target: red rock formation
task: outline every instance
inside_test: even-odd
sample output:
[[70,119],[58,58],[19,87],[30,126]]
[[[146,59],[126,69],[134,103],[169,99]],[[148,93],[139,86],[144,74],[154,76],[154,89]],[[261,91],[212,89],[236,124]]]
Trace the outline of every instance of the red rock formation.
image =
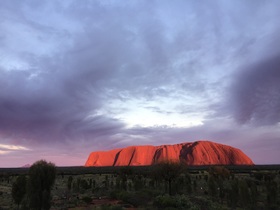
[[132,166],[151,165],[159,163],[163,161],[184,161],[188,165],[250,165],[254,164],[251,159],[247,156],[240,150],[236,148],[225,145],[212,142],[208,141],[198,141],[191,143],[184,143],[172,145],[150,146],[152,145],[142,146],[132,146],[124,148],[107,151],[92,152],[89,156],[85,166]]

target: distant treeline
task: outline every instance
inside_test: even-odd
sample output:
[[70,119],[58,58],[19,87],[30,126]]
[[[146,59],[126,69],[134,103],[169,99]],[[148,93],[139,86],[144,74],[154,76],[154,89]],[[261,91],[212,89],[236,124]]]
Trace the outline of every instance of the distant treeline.
[[[156,165],[150,166],[123,166],[89,167],[80,166],[66,167],[57,167],[57,174],[71,175],[84,174],[114,174],[119,173],[122,169],[126,168],[130,168],[133,173],[140,174],[146,174],[151,173]],[[252,171],[280,171],[280,165],[225,165],[222,166],[228,169],[234,173],[249,173]],[[0,175],[14,175],[27,174],[29,169],[30,168],[0,168]],[[186,166],[187,170],[191,173],[197,173],[200,171],[207,171],[211,167],[218,165],[204,165],[202,166]]]

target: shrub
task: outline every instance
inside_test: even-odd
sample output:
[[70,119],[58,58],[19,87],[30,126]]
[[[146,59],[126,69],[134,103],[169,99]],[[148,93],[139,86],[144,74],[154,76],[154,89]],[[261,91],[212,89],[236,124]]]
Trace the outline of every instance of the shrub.
[[183,195],[170,196],[168,195],[160,195],[162,196],[157,196],[154,201],[153,205],[159,209],[173,208],[178,209],[185,209],[190,208],[190,201]]
[[152,200],[152,199],[156,194],[154,193],[158,193],[157,191],[145,190],[140,191],[136,192],[133,192],[121,191],[114,190],[110,192],[110,197],[113,198],[121,200],[124,202],[128,203],[136,207],[140,206],[145,205]]
[[197,196],[199,197],[193,197],[191,201],[192,201],[190,210],[191,209],[194,210],[202,209],[213,210],[222,210],[227,209],[222,205],[214,201],[211,201],[213,200],[206,197],[201,197]]
[[134,206],[137,207],[145,205],[152,200],[152,196],[151,196],[147,193],[146,193],[143,191],[138,191],[140,192],[131,193],[127,196],[126,200],[123,200],[128,203],[129,203]]
[[88,196],[84,196],[82,199],[85,203],[90,204],[92,200],[92,198]]
[[82,179],[81,179],[79,183],[79,186],[83,189],[85,190],[90,189],[90,186],[88,182],[86,181],[88,180]]

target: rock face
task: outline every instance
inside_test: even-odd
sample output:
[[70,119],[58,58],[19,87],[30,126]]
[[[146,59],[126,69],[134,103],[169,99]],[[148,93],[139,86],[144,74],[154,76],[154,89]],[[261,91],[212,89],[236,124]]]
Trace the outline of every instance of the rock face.
[[163,161],[176,161],[174,162],[184,161],[188,165],[252,165],[254,164],[251,159],[247,156],[240,150],[236,148],[229,146],[208,141],[195,141],[197,142],[174,144],[176,145],[169,145],[153,146],[149,145],[145,146],[132,146],[124,148],[107,151],[103,151],[93,152],[89,155],[88,159],[85,164],[85,166],[136,166],[151,165],[159,163]]

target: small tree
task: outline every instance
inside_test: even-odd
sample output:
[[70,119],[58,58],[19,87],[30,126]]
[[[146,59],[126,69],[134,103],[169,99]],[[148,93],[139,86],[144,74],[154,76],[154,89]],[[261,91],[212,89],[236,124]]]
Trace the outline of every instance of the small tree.
[[251,209],[256,209],[256,206],[259,192],[258,194],[258,190],[257,187],[255,183],[255,182],[252,181],[250,184],[250,199],[251,197],[250,201],[250,205]]
[[235,208],[237,205],[239,198],[239,184],[238,180],[235,179],[231,181],[231,188],[229,194],[229,203],[231,207]]
[[246,206],[247,208],[250,204],[250,198],[249,189],[246,181],[245,180],[241,180],[239,183],[239,197],[240,205],[245,208]]
[[68,177],[67,186],[68,190],[70,191],[72,187],[73,177],[71,176]]
[[139,176],[135,176],[133,179],[133,184],[135,191],[139,191],[140,190],[144,187],[143,183],[142,176],[138,175]]
[[216,197],[217,195],[217,185],[215,180],[213,176],[210,176],[208,183],[208,187],[209,193],[212,197]]
[[122,189],[123,190],[127,190],[127,182],[129,177],[132,176],[133,172],[133,171],[132,167],[128,166],[120,168],[120,171],[119,169],[118,174],[121,180],[120,185]]
[[209,174],[216,178],[220,178],[222,179],[229,178],[230,174],[230,171],[226,168],[223,166],[211,166],[209,169]]
[[26,177],[24,175],[20,175],[20,177],[19,175],[14,183],[13,182],[12,189],[12,195],[13,199],[18,206],[18,210],[19,208],[19,206],[26,192]]
[[184,187],[186,188],[187,192],[187,193],[191,194],[192,192],[191,178],[190,174],[186,173],[185,176],[185,183]]
[[158,164],[155,172],[159,178],[163,179],[167,182],[168,182],[169,195],[173,194],[172,193],[171,189],[172,183],[183,171],[183,169],[184,169],[182,164],[178,162],[174,162],[168,161],[167,162],[163,162]]
[[267,193],[267,199],[266,197],[268,207],[270,207],[270,209],[276,209],[275,206],[277,205],[278,189],[277,182],[275,181],[270,181],[266,183]]
[[56,169],[54,164],[49,162],[49,163],[44,160],[41,160],[36,162],[30,167],[29,172],[28,192],[29,204],[30,209],[39,210],[46,210],[50,209],[51,205],[50,203],[51,201],[51,189],[55,181],[56,173]]

